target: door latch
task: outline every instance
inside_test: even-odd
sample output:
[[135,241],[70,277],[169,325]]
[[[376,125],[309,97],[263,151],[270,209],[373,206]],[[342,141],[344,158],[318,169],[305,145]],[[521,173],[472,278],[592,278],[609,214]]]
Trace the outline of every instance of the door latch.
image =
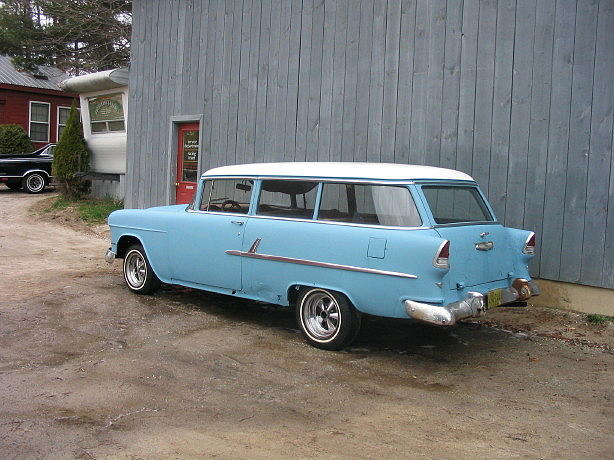
[[486,251],[491,250],[494,246],[494,242],[490,241],[486,242],[481,242],[475,243],[475,246],[476,250],[482,251]]

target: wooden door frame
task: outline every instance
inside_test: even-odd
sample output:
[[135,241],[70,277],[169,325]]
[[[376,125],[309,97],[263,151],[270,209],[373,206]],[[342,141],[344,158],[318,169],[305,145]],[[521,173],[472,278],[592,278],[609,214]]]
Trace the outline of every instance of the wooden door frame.
[[168,171],[166,193],[166,204],[171,205],[176,203],[176,188],[175,184],[177,181],[177,152],[179,136],[179,126],[186,123],[199,123],[199,142],[197,175],[202,174],[203,132],[203,124],[204,118],[203,114],[197,114],[195,115],[189,115],[171,116],[167,152],[167,159]]

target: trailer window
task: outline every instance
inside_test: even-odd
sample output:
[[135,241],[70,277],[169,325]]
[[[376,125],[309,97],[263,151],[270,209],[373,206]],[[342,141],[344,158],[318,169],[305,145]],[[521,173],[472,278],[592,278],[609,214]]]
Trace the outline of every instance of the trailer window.
[[434,219],[437,224],[447,224],[473,222],[489,222],[494,220],[479,192],[475,187],[444,186],[423,186],[422,190],[430,208]]
[[377,185],[346,183],[324,183],[318,219],[328,221],[374,225],[408,227],[421,226],[421,221],[419,214],[409,190],[402,186]]

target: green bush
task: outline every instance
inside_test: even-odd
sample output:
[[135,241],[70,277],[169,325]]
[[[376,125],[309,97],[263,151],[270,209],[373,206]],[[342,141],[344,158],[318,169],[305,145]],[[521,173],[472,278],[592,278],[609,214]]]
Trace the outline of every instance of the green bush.
[[4,125],[0,125],[0,155],[17,154],[27,153],[34,151],[34,147],[30,139],[24,130],[20,125],[12,124],[6,124]]
[[62,194],[68,198],[79,198],[88,193],[90,183],[82,177],[89,169],[89,153],[86,146],[79,114],[73,101],[67,122],[57,145],[54,150],[53,170],[53,174]]

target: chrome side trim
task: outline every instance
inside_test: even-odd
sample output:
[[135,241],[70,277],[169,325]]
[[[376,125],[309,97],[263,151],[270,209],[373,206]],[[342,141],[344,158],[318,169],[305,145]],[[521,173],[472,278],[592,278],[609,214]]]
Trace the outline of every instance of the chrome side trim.
[[438,224],[434,225],[434,228],[457,227],[464,226],[489,225],[500,225],[502,224],[498,221],[477,221],[473,222],[462,222],[446,224]]
[[308,222],[320,224],[348,226],[356,227],[391,230],[425,230],[432,229],[432,226],[411,227],[391,226],[365,224],[345,222],[339,222],[323,220],[305,219],[298,218],[282,217],[258,215],[250,215],[249,218],[263,219],[267,219],[287,221]]
[[47,171],[40,169],[33,169],[25,172],[22,177],[24,177],[29,174],[32,173],[37,172],[41,172],[45,174],[48,178],[52,178],[51,177]]
[[427,230],[434,228],[431,226],[412,227],[390,226],[376,225],[331,221],[297,218],[256,215],[251,215],[243,213],[237,213],[213,211],[206,211],[191,209],[187,208],[186,212],[192,213],[214,215],[218,215],[242,217],[253,219],[267,219],[284,221],[303,222],[331,225],[336,225],[356,227],[392,230]]
[[40,172],[44,173],[50,180],[52,178],[47,171],[39,169],[30,169],[32,170],[28,170],[21,175],[17,176],[12,176],[4,175],[0,174],[0,178],[22,178],[31,173],[36,172]]
[[150,229],[141,227],[130,226],[122,225],[112,225],[109,227],[116,228],[121,228],[133,230],[145,231],[159,233],[167,233],[167,231],[154,229]]
[[264,254],[262,254],[255,252],[261,240],[257,239],[252,245],[249,251],[227,250],[226,254],[244,257],[281,262],[335,269],[390,276],[412,279],[416,279],[419,278],[415,275],[398,272],[389,271],[352,266],[347,265],[330,263],[294,258]]
[[[186,208],[186,212],[193,213],[201,214],[214,215],[230,216],[243,217],[248,217],[248,216],[248,214],[246,213],[235,213],[231,212],[213,211],[205,211],[198,209],[194,209]],[[250,217],[254,217],[253,216],[249,216]]]
[[42,161],[47,162],[52,162],[53,158],[54,157],[37,157],[35,158],[10,158],[2,159],[1,162],[4,163],[14,163],[33,162],[38,162]]

